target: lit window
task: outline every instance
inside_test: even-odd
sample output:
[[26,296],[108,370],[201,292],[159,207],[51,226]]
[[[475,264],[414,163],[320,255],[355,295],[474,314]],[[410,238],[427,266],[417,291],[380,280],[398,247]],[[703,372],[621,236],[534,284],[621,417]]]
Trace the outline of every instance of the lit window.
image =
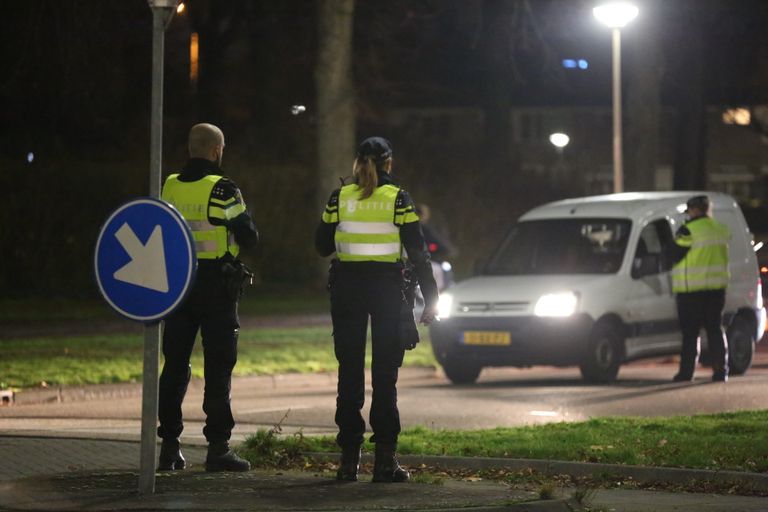
[[196,85],[199,75],[199,36],[197,32],[193,32],[190,37],[190,54],[190,82],[194,85]]
[[584,70],[588,69],[589,65],[588,61],[584,59],[562,59],[562,66],[567,69],[577,69]]
[[738,125],[745,126],[750,124],[751,120],[751,114],[749,110],[745,108],[735,108],[733,109],[728,109],[723,112],[722,117],[723,123],[729,125]]

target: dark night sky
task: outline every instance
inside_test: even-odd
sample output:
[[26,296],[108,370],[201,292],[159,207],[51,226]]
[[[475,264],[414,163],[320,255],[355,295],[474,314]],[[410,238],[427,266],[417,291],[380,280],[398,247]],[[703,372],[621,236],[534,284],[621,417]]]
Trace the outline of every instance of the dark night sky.
[[[361,116],[394,105],[483,105],[487,77],[498,76],[508,82],[513,104],[607,104],[610,100],[610,35],[591,16],[592,1],[579,0],[532,0],[518,3],[516,10],[503,6],[509,2],[484,2],[505,26],[489,36],[490,22],[482,22],[482,0],[387,1],[359,0],[356,7],[355,70]],[[2,152],[11,157],[23,146],[85,144],[91,152],[139,135],[147,128],[151,33],[149,9],[143,0],[117,2],[32,0],[5,5],[0,54],[5,72],[0,79],[0,99],[7,125],[15,126],[2,142]],[[633,66],[633,46],[642,47],[646,37],[658,38],[664,58],[663,99],[670,101],[687,86],[687,67],[694,55],[705,55],[707,97],[711,102],[728,103],[768,101],[768,2],[761,0],[676,0],[638,2],[642,14],[623,32],[625,68]],[[298,101],[312,105],[315,40],[314,3],[308,0],[247,2],[220,0],[215,37],[200,36],[210,46],[216,63],[205,63],[218,87],[212,94],[244,107],[252,116],[238,121],[280,124],[292,122],[284,116],[287,106]],[[174,20],[167,34],[166,116],[173,117],[187,111],[194,99],[187,95],[185,38],[195,23],[188,13]],[[565,70],[559,65],[563,58],[586,58],[591,66],[587,71]],[[199,11],[209,3],[205,0],[190,0],[190,9]],[[700,48],[691,43],[697,33],[703,34]]]

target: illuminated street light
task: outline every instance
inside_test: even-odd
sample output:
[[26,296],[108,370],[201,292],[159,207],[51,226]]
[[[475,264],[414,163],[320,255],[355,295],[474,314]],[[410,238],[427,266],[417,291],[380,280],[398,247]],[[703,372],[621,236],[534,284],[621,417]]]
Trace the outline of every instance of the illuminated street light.
[[594,7],[593,12],[594,16],[603,24],[611,28],[623,28],[631,21],[637,17],[639,10],[637,7],[627,2],[613,2]]
[[602,23],[612,29],[613,104],[613,136],[614,192],[623,192],[623,170],[621,112],[621,82],[620,29],[624,27],[638,15],[639,9],[630,3],[626,2],[612,2],[598,6],[593,9],[594,16]]
[[568,145],[570,140],[569,136],[563,133],[554,133],[549,136],[549,140],[556,148],[561,149]]

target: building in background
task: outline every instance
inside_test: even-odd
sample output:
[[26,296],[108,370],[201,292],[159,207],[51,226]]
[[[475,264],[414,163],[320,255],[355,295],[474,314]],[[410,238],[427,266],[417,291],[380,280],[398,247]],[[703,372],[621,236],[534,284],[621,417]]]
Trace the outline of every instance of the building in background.
[[[569,107],[521,106],[511,108],[508,118],[508,144],[506,151],[511,177],[533,176],[568,183],[571,195],[592,195],[612,192],[611,129],[611,109],[606,106],[579,106]],[[750,107],[730,107],[708,106],[707,111],[706,142],[706,189],[731,194],[741,203],[752,207],[768,205],[768,137],[751,128]],[[395,108],[386,115],[387,128],[408,144],[410,140],[419,147],[403,149],[435,154],[439,158],[463,161],[470,169],[482,150],[486,126],[484,109],[469,107],[432,107],[428,108]],[[659,161],[652,171],[654,190],[670,190],[674,189],[675,109],[663,108],[661,115],[659,142]],[[549,140],[550,134],[566,133],[570,139],[566,147],[556,148]]]

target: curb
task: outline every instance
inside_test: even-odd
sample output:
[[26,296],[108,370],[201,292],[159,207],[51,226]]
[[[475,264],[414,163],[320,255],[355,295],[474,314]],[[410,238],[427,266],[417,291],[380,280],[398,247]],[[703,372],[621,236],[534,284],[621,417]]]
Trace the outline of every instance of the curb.
[[414,510],[427,510],[430,512],[454,512],[458,510],[468,512],[573,512],[581,509],[575,505],[571,505],[568,500],[555,499],[551,500],[545,500],[511,504],[492,506],[470,507],[464,507],[448,509],[443,508],[439,509],[430,508],[416,509]]
[[[114,384],[98,384],[79,386],[61,386],[23,390],[15,392],[8,390],[0,391],[0,398],[3,406],[72,402],[103,399],[139,397],[142,393],[142,382],[137,382]],[[292,373],[257,376],[245,376],[233,377],[232,387],[243,386],[250,386],[269,389],[308,387],[328,385],[336,385],[337,379],[337,372],[321,372],[317,373]],[[419,367],[401,368],[399,381],[404,381],[435,376],[437,372],[436,368]],[[203,379],[193,377],[189,384],[190,389],[203,389],[204,385]]]
[[[575,477],[610,476],[619,476],[643,483],[663,482],[668,483],[687,484],[693,482],[711,482],[719,484],[741,485],[760,492],[768,493],[768,474],[745,472],[638,466],[531,459],[512,459],[502,458],[405,455],[398,454],[399,461],[415,468],[421,465],[449,469],[466,469],[471,470],[500,469],[518,470],[532,469],[546,475],[568,474]],[[338,461],[340,453],[306,452],[306,456],[314,459],[333,462]],[[373,463],[373,454],[363,454],[362,461]]]
[[123,383],[121,384],[103,384],[79,386],[60,386],[36,389],[23,390],[13,393],[12,405],[25,405],[82,401],[106,398],[127,398],[141,395],[142,383]]

